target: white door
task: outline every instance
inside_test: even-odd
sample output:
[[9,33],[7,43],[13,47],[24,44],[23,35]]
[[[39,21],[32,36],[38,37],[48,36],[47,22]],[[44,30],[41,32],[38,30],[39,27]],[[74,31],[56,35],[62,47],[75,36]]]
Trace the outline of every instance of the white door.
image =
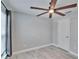
[[70,20],[66,19],[64,20],[62,20],[58,21],[58,45],[62,48],[68,50],[69,50],[69,46],[70,38]]

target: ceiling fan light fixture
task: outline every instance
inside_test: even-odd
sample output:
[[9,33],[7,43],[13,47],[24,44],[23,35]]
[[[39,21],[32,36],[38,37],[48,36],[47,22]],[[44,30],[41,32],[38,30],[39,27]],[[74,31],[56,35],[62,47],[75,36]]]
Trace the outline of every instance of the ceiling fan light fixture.
[[54,10],[49,10],[49,13],[54,13]]

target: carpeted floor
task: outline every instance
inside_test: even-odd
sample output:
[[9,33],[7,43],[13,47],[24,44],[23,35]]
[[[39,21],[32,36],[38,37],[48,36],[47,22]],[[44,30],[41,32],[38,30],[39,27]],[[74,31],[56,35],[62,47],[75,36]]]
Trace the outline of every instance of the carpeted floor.
[[14,56],[13,56],[9,59],[78,59],[78,58],[72,55],[69,55],[71,54],[66,51],[62,49],[58,48],[54,46],[47,46],[49,47],[42,48],[40,49],[27,52]]

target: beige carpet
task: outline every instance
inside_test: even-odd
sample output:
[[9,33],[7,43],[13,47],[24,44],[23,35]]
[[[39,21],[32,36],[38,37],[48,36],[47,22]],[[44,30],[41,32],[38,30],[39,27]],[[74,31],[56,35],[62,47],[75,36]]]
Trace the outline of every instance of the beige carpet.
[[32,50],[34,51],[27,52],[14,56],[13,56],[9,59],[78,59],[78,58],[72,55],[70,55],[67,51],[63,51],[65,50],[52,46],[50,46],[48,47],[43,48],[36,50]]

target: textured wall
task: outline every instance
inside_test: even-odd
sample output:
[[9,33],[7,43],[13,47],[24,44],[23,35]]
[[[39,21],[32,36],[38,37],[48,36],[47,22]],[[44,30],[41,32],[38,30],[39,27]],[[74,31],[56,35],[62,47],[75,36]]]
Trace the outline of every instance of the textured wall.
[[[70,19],[70,44],[69,48],[70,46],[69,50],[76,54],[78,54],[78,18],[77,11],[78,10],[74,11],[66,16],[66,17],[59,18],[55,18],[53,22],[52,20],[52,42],[57,45],[58,45],[58,42],[57,35],[58,37],[57,32],[58,34],[57,30],[58,26],[58,21],[63,19],[67,19],[66,18]],[[68,18],[68,17],[69,17],[70,18]]]
[[50,20],[43,19],[35,17],[33,17],[30,15],[19,13],[15,12],[17,13],[13,13],[13,51],[16,52],[14,51],[19,51],[25,49],[34,47],[43,45],[47,44],[51,42],[51,37],[49,36],[51,36],[50,32],[51,34],[50,30],[51,26],[50,28]]
[[74,12],[72,16],[71,17],[71,31],[70,29],[71,33],[71,37],[70,46],[70,50],[77,54],[78,54],[78,17],[77,12]]
[[58,25],[59,24],[55,21],[52,21],[52,41],[54,44],[58,44],[57,36],[57,32],[59,31],[57,31]]
[[[37,18],[34,16],[29,15],[20,13],[15,12],[17,13],[13,13],[13,51],[19,51],[20,50],[29,48],[38,46],[46,44],[53,42],[54,44],[58,44],[57,35],[57,30],[58,22],[57,24],[58,18],[54,19],[56,21],[52,21],[48,19],[38,18]],[[78,50],[77,44],[78,46],[77,30],[77,15],[75,12],[74,14],[70,16],[70,15],[66,16],[68,17],[69,16],[71,17],[69,18],[71,21],[71,31],[70,29],[71,34],[70,45],[70,50],[75,53],[77,54],[77,48]],[[59,18],[59,20],[60,20],[64,18]]]

